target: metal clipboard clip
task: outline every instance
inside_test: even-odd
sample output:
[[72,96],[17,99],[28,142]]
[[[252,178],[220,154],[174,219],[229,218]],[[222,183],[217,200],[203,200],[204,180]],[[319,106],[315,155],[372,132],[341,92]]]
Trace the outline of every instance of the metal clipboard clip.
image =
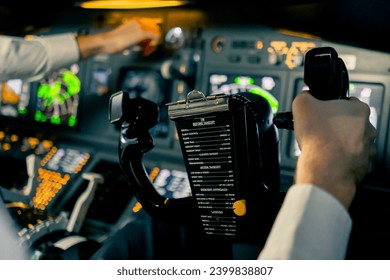
[[183,117],[187,117],[197,115],[201,115],[210,113],[215,112],[221,112],[229,110],[229,99],[227,95],[223,93],[207,96],[205,96],[201,91],[195,90],[191,90],[187,95],[185,100],[181,100],[167,104],[168,108],[168,114],[171,120]]

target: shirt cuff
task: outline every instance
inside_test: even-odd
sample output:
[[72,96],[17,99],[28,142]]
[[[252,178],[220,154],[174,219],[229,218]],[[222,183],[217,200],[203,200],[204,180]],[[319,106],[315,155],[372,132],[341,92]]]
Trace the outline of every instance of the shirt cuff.
[[349,214],[339,201],[327,192],[320,188],[310,184],[298,184],[292,186],[288,191],[265,245],[258,259],[335,259],[344,259],[345,257],[350,234],[352,227],[352,220]]

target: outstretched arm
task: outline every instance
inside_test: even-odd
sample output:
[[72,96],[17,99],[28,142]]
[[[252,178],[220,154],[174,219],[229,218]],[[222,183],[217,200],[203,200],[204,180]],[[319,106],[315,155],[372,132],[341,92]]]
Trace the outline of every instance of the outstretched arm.
[[112,54],[120,52],[132,46],[139,45],[143,48],[144,55],[147,55],[154,51],[160,39],[161,34],[159,26],[154,19],[146,18],[135,18],[111,30],[94,34],[77,36],[71,33],[57,34],[42,36],[29,36],[25,38],[6,36],[0,36],[0,59],[3,65],[0,68],[0,81],[6,81],[10,79],[38,80],[48,73],[58,69],[99,54]]

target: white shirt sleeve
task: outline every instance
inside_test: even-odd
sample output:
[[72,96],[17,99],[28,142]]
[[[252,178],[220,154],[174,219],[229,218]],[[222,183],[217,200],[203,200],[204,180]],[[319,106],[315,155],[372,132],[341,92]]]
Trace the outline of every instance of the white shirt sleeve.
[[322,189],[309,184],[302,184],[300,185],[293,185],[288,191],[263,249],[259,255],[258,259],[264,259],[273,260],[277,259],[316,260],[339,260],[345,258],[349,238],[352,227],[352,220],[346,209],[331,195]]
[[29,249],[24,246],[19,244],[16,226],[14,222],[8,212],[1,198],[0,199],[0,225],[1,223],[0,230],[0,260],[25,260],[30,259],[30,253]]
[[78,44],[73,33],[64,33],[62,34],[39,36],[33,36],[29,39],[20,37],[6,36],[0,36],[0,81],[6,81],[12,79],[21,79],[30,81],[40,79],[50,72],[69,65],[78,61],[80,57]]

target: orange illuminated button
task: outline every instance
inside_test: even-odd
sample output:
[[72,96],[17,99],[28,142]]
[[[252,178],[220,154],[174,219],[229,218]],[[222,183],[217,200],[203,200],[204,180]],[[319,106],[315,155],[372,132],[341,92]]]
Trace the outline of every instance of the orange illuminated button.
[[240,200],[238,200],[233,203],[233,212],[238,216],[244,216],[246,213],[246,200],[242,199]]

